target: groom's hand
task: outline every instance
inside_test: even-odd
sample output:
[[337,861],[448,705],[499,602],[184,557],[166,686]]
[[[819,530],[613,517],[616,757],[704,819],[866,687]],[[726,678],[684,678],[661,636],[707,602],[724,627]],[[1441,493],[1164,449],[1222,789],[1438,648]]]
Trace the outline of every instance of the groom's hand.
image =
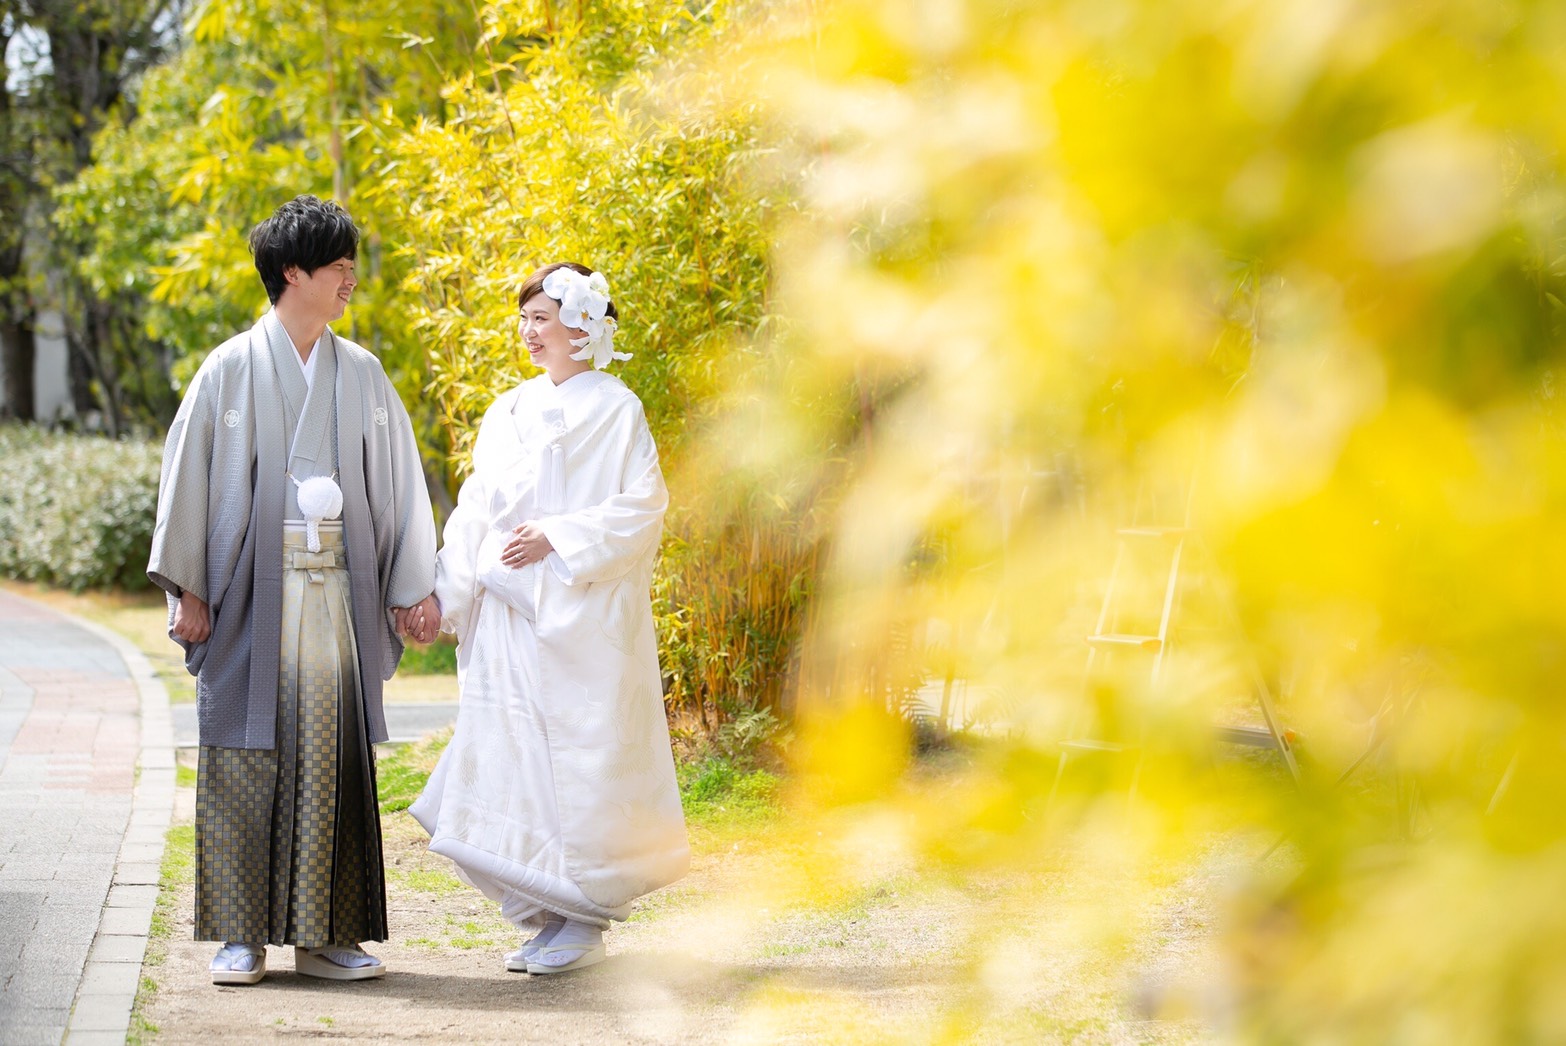
[[190,643],[204,643],[211,634],[209,605],[186,590],[181,596],[176,606],[171,632],[176,637]]

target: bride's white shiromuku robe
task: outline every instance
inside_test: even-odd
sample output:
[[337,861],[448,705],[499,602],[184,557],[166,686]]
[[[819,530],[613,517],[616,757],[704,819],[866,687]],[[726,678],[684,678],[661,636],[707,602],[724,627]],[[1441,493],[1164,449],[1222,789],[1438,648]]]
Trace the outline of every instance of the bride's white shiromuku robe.
[[[603,927],[628,916],[632,900],[683,876],[690,856],[665,717],[650,598],[651,575],[668,497],[640,401],[617,377],[589,370],[556,386],[542,374],[499,396],[484,417],[474,448],[473,470],[447,523],[435,581],[445,629],[458,634],[459,709],[454,735],[411,812],[431,835],[430,850],[445,856],[517,926],[537,925],[546,910]],[[543,530],[555,550],[542,562],[511,570],[499,558],[517,525],[532,520]]]

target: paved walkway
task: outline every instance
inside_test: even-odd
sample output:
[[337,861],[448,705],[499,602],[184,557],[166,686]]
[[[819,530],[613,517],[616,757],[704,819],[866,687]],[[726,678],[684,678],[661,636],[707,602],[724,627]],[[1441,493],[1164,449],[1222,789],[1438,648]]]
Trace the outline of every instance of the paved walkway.
[[[389,734],[387,744],[416,742],[435,731],[451,725],[455,722],[458,703],[454,700],[443,702],[388,702],[383,706]],[[171,706],[176,748],[199,748],[199,736],[196,705],[188,702]],[[452,688],[454,697],[455,684],[453,680]]]
[[120,636],[0,590],[0,1045],[122,1043],[125,1038],[158,887],[158,871],[174,793],[173,746],[166,693],[143,656]]

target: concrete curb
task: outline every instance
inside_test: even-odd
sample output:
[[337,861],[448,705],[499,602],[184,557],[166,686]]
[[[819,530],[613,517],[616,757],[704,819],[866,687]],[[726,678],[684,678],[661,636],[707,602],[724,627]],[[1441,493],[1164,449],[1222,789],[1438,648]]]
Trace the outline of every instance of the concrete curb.
[[120,847],[112,883],[76,994],[64,1041],[76,1046],[106,1043],[122,1044],[126,1040],[158,893],[165,838],[172,816],[176,782],[174,738],[168,693],[146,658],[129,640],[107,628],[53,607],[49,608],[109,644],[124,661],[139,693],[141,742],[137,781],[128,826]]

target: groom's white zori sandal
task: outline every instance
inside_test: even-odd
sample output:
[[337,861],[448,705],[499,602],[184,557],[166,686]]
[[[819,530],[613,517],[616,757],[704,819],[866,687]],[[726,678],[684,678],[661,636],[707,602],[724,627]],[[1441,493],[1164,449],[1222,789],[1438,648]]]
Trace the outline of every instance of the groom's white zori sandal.
[[319,948],[304,948],[295,946],[295,968],[299,974],[323,979],[347,981],[377,978],[384,976],[386,967],[379,959],[366,953],[359,947],[334,946]]
[[266,974],[265,947],[232,942],[224,944],[210,964],[213,985],[252,985],[258,983]]

